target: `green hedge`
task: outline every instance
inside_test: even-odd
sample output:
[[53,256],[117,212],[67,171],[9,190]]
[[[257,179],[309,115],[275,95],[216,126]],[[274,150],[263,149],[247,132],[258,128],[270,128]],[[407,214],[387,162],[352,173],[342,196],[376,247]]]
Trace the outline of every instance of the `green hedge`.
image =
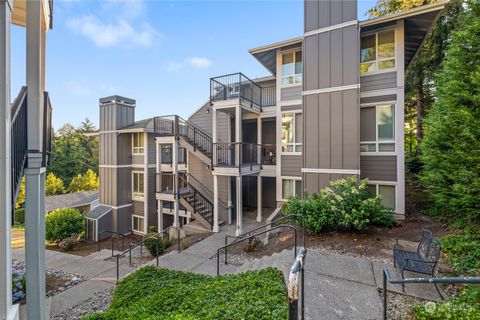
[[26,209],[23,208],[15,210],[15,214],[14,215],[15,219],[15,223],[22,224],[26,223],[25,222],[25,210]]
[[73,235],[83,233],[85,226],[84,217],[82,213],[77,209],[69,208],[64,208],[55,210],[47,214],[45,221],[46,229],[46,240],[50,242],[57,242]]
[[[341,179],[331,182],[330,186],[320,190],[320,193],[305,197],[305,200],[294,198],[289,199],[283,210],[290,214],[295,214],[303,216],[305,220],[305,227],[312,232],[318,234],[324,231],[328,231],[337,229],[362,231],[370,224],[381,225],[391,227],[395,224],[395,219],[391,214],[392,210],[387,209],[382,205],[380,196],[373,196],[369,191],[367,185],[367,180],[363,180],[359,184],[354,176],[348,179]],[[295,217],[297,224],[303,221]]]
[[107,312],[86,316],[83,320],[146,319],[207,319],[224,320],[237,319],[288,319],[288,305],[284,281],[281,272],[274,268],[237,274],[214,277],[151,267],[143,267],[123,280],[116,288],[111,306]]

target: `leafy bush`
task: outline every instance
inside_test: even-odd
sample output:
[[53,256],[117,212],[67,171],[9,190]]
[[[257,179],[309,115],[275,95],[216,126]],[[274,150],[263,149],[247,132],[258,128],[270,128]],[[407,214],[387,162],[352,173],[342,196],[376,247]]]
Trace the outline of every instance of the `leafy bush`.
[[99,313],[85,317],[84,320],[147,319],[173,319],[218,320],[243,319],[247,320],[268,319],[288,319],[288,306],[285,286],[282,273],[274,268],[216,277],[149,267],[145,267],[140,269],[120,282],[115,291],[112,303],[107,312]]
[[79,234],[83,231],[85,226],[84,217],[80,211],[76,209],[70,208],[64,208],[55,210],[47,214],[45,223],[46,227],[46,240],[50,242],[57,242],[71,236],[75,234]]
[[74,249],[79,243],[79,235],[75,234],[72,235],[58,242],[58,247],[66,251],[70,251]]
[[12,299],[14,303],[15,303],[23,299],[26,295],[26,281],[25,274],[24,270],[23,270],[12,268]]
[[453,298],[449,301],[440,302],[436,303],[430,302],[423,304],[416,305],[413,309],[413,314],[417,320],[438,320],[451,319],[474,320],[480,320],[480,288],[468,287],[461,292],[459,296]]
[[456,272],[480,275],[480,233],[475,233],[472,231],[463,232],[465,233],[448,235],[442,239],[443,249]]
[[[304,216],[305,222],[305,227],[312,232],[317,234],[321,232],[335,229],[354,230],[360,231],[365,229],[370,224],[381,225],[391,227],[395,224],[395,219],[391,214],[391,210],[387,209],[382,205],[380,196],[372,196],[367,187],[367,179],[357,183],[355,176],[347,179],[341,179],[331,182],[331,186],[322,189],[319,194],[315,194],[311,196],[307,196],[305,200],[294,198],[289,199],[284,209],[286,212]],[[298,224],[302,222],[297,216],[295,219]]]
[[24,224],[25,222],[25,210],[26,209],[23,208],[15,210],[14,218],[15,216],[15,222],[19,224]]
[[145,242],[144,241],[145,246],[149,252],[153,257],[156,257],[162,254],[167,246],[168,246],[164,238],[159,234],[155,232],[151,233],[149,233],[144,236]]

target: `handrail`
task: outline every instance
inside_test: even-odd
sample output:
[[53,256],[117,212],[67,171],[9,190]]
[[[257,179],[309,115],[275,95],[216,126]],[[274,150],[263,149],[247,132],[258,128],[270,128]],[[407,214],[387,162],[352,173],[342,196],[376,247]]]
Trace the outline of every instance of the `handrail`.
[[124,249],[124,240],[126,236],[125,235],[114,231],[108,230],[103,230],[105,231],[101,231],[98,235],[98,250],[96,251],[100,251],[101,249],[100,236],[103,234],[110,234],[112,235],[112,239],[111,243],[112,243],[111,247],[112,257],[114,257],[114,240],[115,238],[119,238],[122,239],[122,252]]
[[[287,214],[287,215],[255,228],[237,236],[225,235],[225,246],[227,246],[229,238],[239,240],[237,239],[241,239],[245,236],[249,236],[254,232],[263,228],[266,228],[266,231],[269,232],[274,229],[271,228],[272,224],[281,222],[282,221],[288,220],[288,218],[295,217],[295,216],[301,218],[302,222],[302,235],[303,247],[306,247],[305,234],[305,222],[304,224],[305,219],[303,215],[297,214]],[[228,252],[228,248],[227,247],[224,251],[225,258],[224,261],[225,265],[228,264],[227,259]],[[235,240],[234,242],[231,243],[235,243]]]
[[[140,250],[142,251],[144,243],[148,240],[153,239],[158,240],[157,236],[159,235],[163,236],[169,229],[174,228],[177,230],[177,248],[179,253],[181,251],[180,238],[180,228],[174,226],[170,226],[155,234],[145,238],[140,242],[134,245],[129,247],[130,248],[114,256],[116,259],[116,271],[117,283],[119,279],[119,259],[126,256],[128,252],[129,256],[129,263],[131,267],[132,265],[132,255],[131,257],[132,250],[140,246]],[[158,268],[159,264],[159,255],[157,254],[156,259],[156,265]],[[157,253],[158,253],[158,241],[156,243],[157,248],[156,248]]]
[[289,320],[298,320],[298,298],[299,284],[298,286],[299,279],[298,275],[300,274],[301,280],[301,319],[303,320],[305,315],[304,298],[305,294],[304,275],[304,267],[306,258],[307,250],[305,247],[301,247],[297,256],[290,270],[287,289],[288,294],[289,310]]
[[[213,227],[214,222],[213,219],[213,203],[199,191],[189,182],[184,178],[181,176],[179,176],[179,180],[183,182],[193,193],[194,200],[193,201],[193,205],[191,204],[195,212],[199,214],[201,216]],[[205,215],[198,209],[197,205],[197,201],[198,201],[200,205],[204,205],[206,209],[208,209],[209,214]]]
[[[211,202],[213,202],[214,195],[213,194],[206,186],[191,174],[191,173],[188,172],[186,173],[187,177],[192,178],[195,182],[195,183],[199,185],[202,190],[203,193],[208,195],[207,196],[211,199],[208,200],[212,199]],[[231,207],[226,203],[220,199],[218,199],[219,204],[223,207],[223,208],[228,209]]]
[[297,228],[291,225],[283,224],[275,227],[270,230],[266,231],[262,231],[262,232],[251,235],[245,238],[238,239],[238,240],[217,249],[217,276],[219,275],[220,265],[219,259],[220,257],[220,251],[222,250],[227,251],[225,250],[229,247],[250,239],[271,231],[272,230],[283,228],[287,228],[293,230],[294,232],[294,257],[298,256],[297,255]]
[[48,92],[44,92],[44,111],[43,118],[44,116],[43,123],[43,143],[42,162],[42,166],[47,167],[50,163],[51,159],[52,143],[52,108],[50,98]]
[[419,278],[414,278],[392,279],[392,278],[388,269],[384,267],[383,272],[383,288],[382,292],[383,296],[383,319],[386,320],[387,318],[387,282],[394,284],[417,283],[434,283],[435,285],[438,283],[451,283],[474,284],[480,284],[480,277],[441,277]]

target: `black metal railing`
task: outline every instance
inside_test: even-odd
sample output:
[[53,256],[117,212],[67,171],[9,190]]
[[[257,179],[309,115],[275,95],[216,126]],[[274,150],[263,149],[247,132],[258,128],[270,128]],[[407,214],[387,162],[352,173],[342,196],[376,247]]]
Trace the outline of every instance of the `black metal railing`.
[[274,144],[262,144],[262,154],[261,158],[262,162],[262,165],[276,165],[276,145]]
[[216,77],[210,79],[210,102],[237,99],[242,103],[246,103],[253,109],[258,112],[262,112],[262,88],[253,81],[241,73],[236,73],[232,74],[224,75]]
[[181,190],[180,196],[187,201],[193,209],[194,212],[198,214],[210,224],[212,227],[214,223],[214,218],[213,214],[214,212],[213,203],[201,192],[196,188],[183,176],[179,176],[179,182],[186,186]]
[[[173,149],[174,148],[169,145],[167,146],[161,146],[160,149],[160,163],[163,164],[167,164],[171,165],[173,162],[173,156],[172,158],[173,153]],[[178,150],[177,159],[177,163],[180,164],[184,164],[186,163],[187,155],[186,157],[187,152],[185,148],[179,146]]]
[[[260,230],[265,229],[266,232],[271,231],[273,226],[284,222],[292,220],[292,218],[296,217],[302,219],[302,237],[303,247],[306,247],[305,229],[304,225],[305,225],[304,221],[305,219],[303,215],[297,214],[288,214],[284,216],[270,222],[257,227],[252,229],[237,236],[225,235],[224,244],[225,242],[224,259],[224,263],[228,265],[228,247],[227,247],[229,239],[234,239],[233,243],[240,240],[250,236]],[[267,232],[267,238],[269,236]]]
[[480,284],[480,277],[437,277],[415,278],[392,279],[389,270],[386,268],[384,268],[383,273],[383,287],[382,291],[383,299],[383,319],[386,320],[387,318],[387,306],[388,302],[387,297],[387,282],[393,284],[417,283],[418,284],[422,283],[429,284],[436,284],[441,283],[456,284],[454,283],[463,284]]
[[14,211],[16,200],[18,196],[25,166],[26,166],[28,145],[27,136],[28,136],[27,129],[27,87],[22,87],[18,95],[12,104],[11,113],[11,162],[12,204],[12,215]]
[[[143,248],[146,241],[151,240],[155,240],[159,239],[160,234],[161,239],[165,239],[165,236],[170,237],[169,230],[175,228],[177,236],[177,249],[179,253],[181,250],[180,229],[173,226],[169,226],[163,230],[153,235],[146,237],[140,242],[136,244],[132,245],[126,250],[114,256],[116,259],[116,278],[118,283],[120,276],[119,271],[120,273],[120,261],[119,263],[120,258],[125,257],[129,254],[129,265],[132,266],[132,251],[137,248],[141,249],[140,250],[140,254],[143,255]],[[159,267],[159,244],[157,240],[156,243],[157,247],[156,250],[157,254],[155,258],[156,258],[156,266]]]
[[192,145],[195,151],[197,150],[211,158],[212,152],[212,138],[210,135],[188,121],[176,115],[164,116],[154,118],[154,132],[158,135],[170,135],[183,137],[185,139]]
[[[298,320],[298,308],[299,290],[301,297],[301,309],[300,319],[304,320],[305,316],[305,302],[304,267],[307,253],[307,249],[303,247],[299,248],[299,252],[290,270],[288,281],[287,289],[289,306],[289,320]],[[301,290],[298,288],[301,287]]]
[[52,138],[52,108],[49,93],[45,91],[44,96],[44,110],[43,133],[43,143],[42,162],[42,166],[45,167],[49,165],[51,160]]
[[227,143],[213,143],[213,156],[212,163],[213,167],[228,167],[239,168],[249,166],[252,170],[253,166],[261,165],[262,160],[260,154],[262,146],[257,144],[240,142],[231,142]]
[[120,233],[109,230],[104,230],[104,231],[99,232],[97,241],[98,243],[98,248],[97,252],[101,250],[101,237],[103,234],[107,234],[111,235],[111,256],[114,257],[115,241],[116,240],[121,240],[121,251],[125,250],[124,249],[124,241],[126,236]]
[[297,228],[292,225],[285,224],[281,224],[281,225],[276,226],[268,230],[264,230],[264,231],[252,234],[246,237],[240,238],[236,240],[229,244],[227,244],[217,249],[217,277],[220,273],[220,252],[223,251],[225,252],[230,247],[259,236],[277,229],[289,229],[293,231],[294,233],[294,259],[297,255]]
[[[172,172],[159,172],[161,173],[156,173],[156,192],[159,193],[167,193],[174,194],[175,192],[175,174]],[[183,173],[179,173],[179,179],[178,183],[179,183],[178,187],[180,192],[186,188],[188,187],[185,183],[184,175]]]

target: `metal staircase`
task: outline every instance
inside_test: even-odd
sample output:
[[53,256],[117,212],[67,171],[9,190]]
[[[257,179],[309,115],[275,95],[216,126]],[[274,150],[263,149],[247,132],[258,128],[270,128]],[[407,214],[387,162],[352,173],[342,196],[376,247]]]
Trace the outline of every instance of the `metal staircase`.
[[179,193],[180,198],[179,199],[182,205],[194,214],[203,225],[209,229],[212,229],[213,225],[213,218],[214,212],[213,203],[201,192],[196,188],[188,181],[184,177],[179,177],[184,187]]

